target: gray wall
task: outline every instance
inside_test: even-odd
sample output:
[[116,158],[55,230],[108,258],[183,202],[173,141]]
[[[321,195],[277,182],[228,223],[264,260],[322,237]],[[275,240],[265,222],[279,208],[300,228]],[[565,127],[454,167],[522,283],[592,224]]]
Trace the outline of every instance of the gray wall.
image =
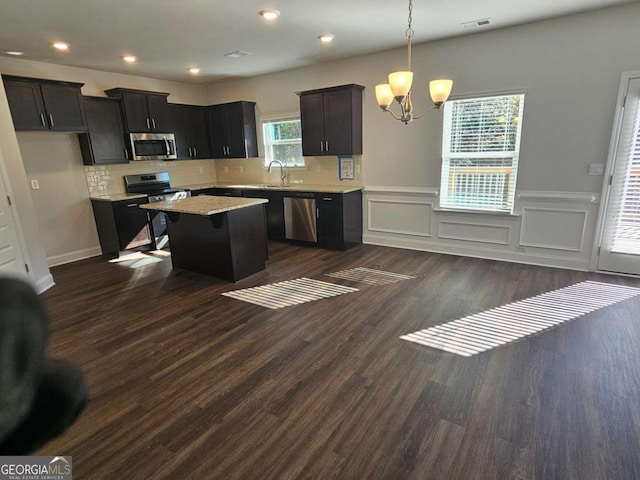
[[365,186],[365,240],[373,243],[583,269],[589,269],[603,176],[588,176],[588,164],[606,162],[620,74],[625,71],[640,69],[637,47],[640,43],[640,3],[621,6],[414,46],[413,57],[415,110],[420,111],[428,106],[428,80],[436,78],[453,78],[455,96],[481,95],[494,92],[525,91],[526,97],[517,188],[516,217],[451,214],[438,210],[438,190],[440,186],[442,113],[434,112],[406,127],[380,111],[375,101],[375,84],[385,82],[388,72],[403,68],[405,48],[208,87],[209,101],[220,101],[240,97],[257,101],[263,114],[292,110],[298,105],[294,91],[350,83],[364,84],[364,145],[362,159]]

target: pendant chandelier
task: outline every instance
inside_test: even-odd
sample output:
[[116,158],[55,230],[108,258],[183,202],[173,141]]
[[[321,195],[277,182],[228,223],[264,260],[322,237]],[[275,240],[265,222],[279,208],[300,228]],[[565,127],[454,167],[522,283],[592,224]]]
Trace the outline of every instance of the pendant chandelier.
[[[394,118],[407,124],[413,120],[420,118],[433,109],[440,109],[449,96],[453,85],[453,81],[445,79],[434,80],[430,82],[429,87],[433,106],[420,115],[414,116],[411,98],[411,91],[413,76],[411,69],[411,57],[412,39],[414,32],[412,28],[412,15],[413,5],[412,0],[409,0],[409,5],[408,26],[406,33],[408,46],[407,51],[407,70],[390,73],[388,77],[389,83],[376,85],[376,98],[379,105],[383,111],[391,114]],[[396,115],[390,108],[394,98],[400,106],[401,112],[400,116]]]

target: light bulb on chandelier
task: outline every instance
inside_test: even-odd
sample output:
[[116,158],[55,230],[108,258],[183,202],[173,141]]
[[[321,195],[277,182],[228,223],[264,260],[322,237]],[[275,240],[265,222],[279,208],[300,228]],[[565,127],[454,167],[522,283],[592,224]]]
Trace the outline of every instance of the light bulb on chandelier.
[[[408,46],[407,51],[407,70],[394,72],[388,75],[388,79],[389,83],[377,85],[375,89],[377,101],[382,110],[391,114],[394,118],[407,124],[413,120],[420,118],[433,109],[440,109],[451,93],[453,81],[446,79],[440,79],[431,81],[429,85],[430,94],[433,104],[433,106],[421,115],[414,116],[411,98],[411,90],[413,79],[413,73],[411,70],[411,52],[413,32],[412,25],[412,15],[413,5],[412,0],[409,0],[409,7],[408,26],[406,33]],[[396,115],[390,108],[394,98],[401,107],[401,112],[400,116]]]

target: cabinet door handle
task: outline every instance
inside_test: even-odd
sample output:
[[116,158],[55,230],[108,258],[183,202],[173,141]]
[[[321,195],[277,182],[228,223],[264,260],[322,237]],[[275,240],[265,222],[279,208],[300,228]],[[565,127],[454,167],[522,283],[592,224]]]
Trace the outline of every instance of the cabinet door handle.
[[125,159],[129,160],[127,159],[129,159],[128,152],[128,151],[125,147],[124,151]]
[[54,127],[54,122],[53,115],[51,114],[49,114],[49,118],[51,127]]
[[188,147],[188,154],[190,157],[194,155],[192,155],[192,151],[191,147]]
[[149,129],[151,128],[150,124],[150,120],[148,117],[146,120],[148,130]]
[[320,150],[321,152],[325,151],[323,149],[323,141],[321,141],[320,144]]
[[156,129],[156,125],[155,120],[153,117],[151,120],[152,124],[152,128],[155,129]]
[[325,151],[328,152],[329,150],[329,145],[328,141],[325,141]]
[[334,199],[330,197],[323,197],[323,200],[326,201],[331,201]]
[[318,208],[316,208],[316,216],[319,220],[320,216],[320,209]]
[[136,207],[139,205],[137,204],[133,203],[135,204],[128,204],[127,207]]
[[196,147],[193,147],[193,156],[196,157],[197,155],[197,151]]
[[41,113],[40,116],[42,126],[46,127],[47,126],[46,123],[45,117],[43,113]]

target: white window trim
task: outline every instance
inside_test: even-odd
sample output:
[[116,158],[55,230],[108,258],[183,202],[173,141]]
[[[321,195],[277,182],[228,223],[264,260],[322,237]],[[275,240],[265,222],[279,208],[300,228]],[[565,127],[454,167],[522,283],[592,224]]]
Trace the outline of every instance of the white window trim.
[[[264,124],[276,121],[297,120],[301,119],[300,112],[286,112],[279,114],[274,114],[262,115],[260,118],[260,126],[261,126],[259,134],[260,138],[260,147],[262,150],[262,159],[263,157],[262,168],[266,171],[268,168],[267,157],[265,149],[264,128]],[[285,165],[286,169],[301,170],[308,170],[308,166],[303,156],[304,165],[294,165],[296,166]]]
[[513,185],[513,197],[510,210],[447,206],[440,205],[436,210],[440,212],[482,214],[512,216],[518,216],[514,213],[517,187],[517,174],[519,169],[520,155],[520,146],[522,138],[522,124],[524,121],[524,101],[527,95],[526,90],[510,90],[473,93],[453,96],[448,99],[448,102],[475,99],[479,99],[504,96],[522,96],[521,105],[521,120],[519,126],[519,133],[516,140],[515,150],[511,151],[491,152],[468,152],[444,153],[444,143],[445,135],[450,135],[450,133],[444,125],[443,132],[443,138],[442,167],[440,185],[441,199],[444,187],[442,175],[445,160],[471,158],[477,158],[480,156],[487,159],[496,158],[512,158],[516,160],[514,171],[515,179]]

